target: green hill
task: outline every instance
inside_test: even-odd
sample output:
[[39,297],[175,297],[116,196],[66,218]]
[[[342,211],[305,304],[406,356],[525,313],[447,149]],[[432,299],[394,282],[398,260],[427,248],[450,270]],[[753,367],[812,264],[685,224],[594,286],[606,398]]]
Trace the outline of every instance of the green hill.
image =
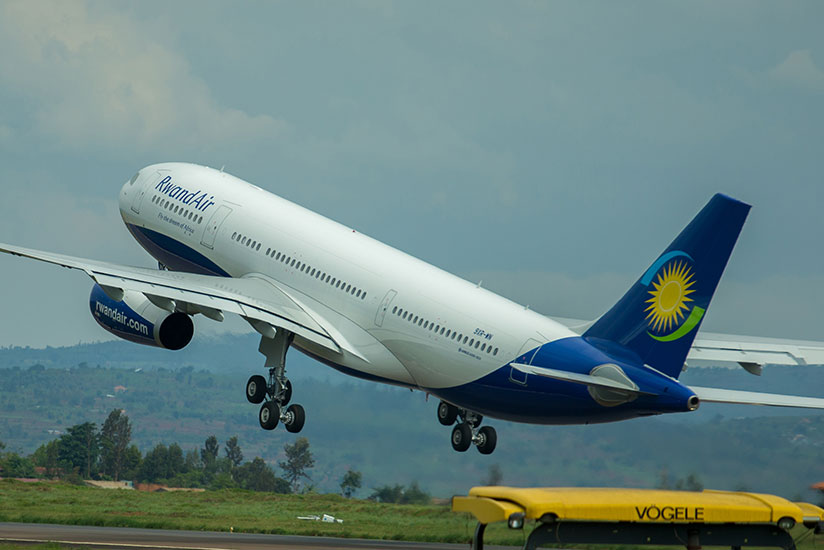
[[[695,473],[707,487],[722,489],[744,488],[815,499],[805,492],[810,484],[824,479],[824,415],[768,408],[704,405],[695,413],[592,426],[529,426],[491,420],[499,435],[498,449],[492,456],[482,456],[473,449],[462,455],[451,450],[448,429],[438,424],[435,415],[436,399],[427,400],[423,393],[358,381],[323,366],[295,352],[290,352],[289,373],[295,383],[294,400],[307,408],[307,426],[302,434],[309,438],[317,464],[311,473],[317,489],[334,492],[348,467],[363,471],[363,496],[379,485],[418,482],[435,496],[449,496],[484,480],[492,463],[502,465],[505,484],[654,486],[665,471],[672,479]],[[247,375],[261,371],[262,359],[256,352],[256,338],[244,335],[211,340],[177,354],[119,342],[40,350],[15,348],[0,350],[0,436],[9,451],[29,453],[67,427],[87,421],[101,423],[112,408],[124,408],[133,422],[133,440],[145,452],[157,443],[177,442],[185,449],[200,447],[212,433],[222,442],[236,434],[246,459],[261,456],[274,467],[282,457],[283,444],[295,439],[283,429],[265,433],[257,425],[257,407],[246,402],[243,391]],[[740,370],[692,368],[682,377],[687,384],[815,395],[824,387],[824,369],[813,367],[769,368],[760,379]]]

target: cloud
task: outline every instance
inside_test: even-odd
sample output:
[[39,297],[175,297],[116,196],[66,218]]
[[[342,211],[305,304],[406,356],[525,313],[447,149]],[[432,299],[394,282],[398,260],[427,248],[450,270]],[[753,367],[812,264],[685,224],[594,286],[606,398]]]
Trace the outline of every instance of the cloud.
[[163,42],[156,23],[136,20],[110,10],[110,4],[96,5],[93,9],[85,2],[20,2],[0,3],[0,49],[14,54],[0,56],[0,86],[17,96],[23,116],[21,127],[31,128],[35,138],[48,137],[65,147],[79,149],[94,148],[154,151],[172,146],[182,149],[202,148],[203,144],[235,143],[275,136],[285,127],[284,122],[266,114],[251,115],[241,110],[220,106],[204,81],[193,74],[186,59]]
[[796,87],[809,90],[820,91],[824,91],[824,71],[817,66],[813,58],[810,50],[797,50],[792,52],[779,64],[768,71],[768,76],[775,81]]

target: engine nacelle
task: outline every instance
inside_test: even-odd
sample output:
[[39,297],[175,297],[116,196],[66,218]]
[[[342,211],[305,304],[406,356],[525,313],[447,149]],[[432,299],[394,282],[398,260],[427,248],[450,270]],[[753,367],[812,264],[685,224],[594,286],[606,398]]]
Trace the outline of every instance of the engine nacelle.
[[185,313],[177,312],[171,313],[151,303],[143,294],[133,291],[124,291],[121,300],[114,300],[96,283],[90,294],[90,309],[95,320],[107,331],[123,339],[142,344],[172,350],[180,350],[190,343],[194,333],[194,325],[191,317]]

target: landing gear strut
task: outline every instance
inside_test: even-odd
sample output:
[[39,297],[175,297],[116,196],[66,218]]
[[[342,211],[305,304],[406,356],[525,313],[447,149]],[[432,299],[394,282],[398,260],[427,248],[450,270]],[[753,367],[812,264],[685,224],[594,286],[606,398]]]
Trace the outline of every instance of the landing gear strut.
[[447,426],[455,424],[451,436],[451,441],[453,449],[459,452],[465,452],[473,443],[481,454],[491,454],[496,447],[497,437],[495,429],[490,426],[479,427],[483,419],[482,415],[469,410],[456,407],[442,400],[438,405],[437,414],[440,423]]
[[292,385],[285,373],[285,359],[287,350],[293,339],[294,334],[284,330],[277,330],[274,338],[262,336],[259,350],[266,358],[265,366],[269,368],[269,376],[268,381],[262,375],[253,375],[248,381],[246,387],[246,396],[248,401],[254,404],[263,403],[259,412],[259,423],[263,429],[274,430],[280,421],[289,432],[296,433],[301,431],[305,422],[305,410],[300,404],[289,405],[292,395]]

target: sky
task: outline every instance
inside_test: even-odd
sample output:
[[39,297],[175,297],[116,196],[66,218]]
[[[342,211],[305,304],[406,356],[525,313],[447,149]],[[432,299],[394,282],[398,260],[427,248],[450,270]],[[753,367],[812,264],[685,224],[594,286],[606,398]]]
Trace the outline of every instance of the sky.
[[[822,253],[824,190],[824,6],[819,2],[702,1],[684,2],[377,2],[106,2],[1,0],[0,15],[0,242],[134,265],[153,266],[151,258],[128,236],[117,211],[118,190],[138,168],[161,161],[188,161],[218,167],[268,190],[549,315],[594,319],[613,304],[715,192],[724,192],[754,205],[704,324],[706,331],[824,340],[824,257]],[[87,311],[91,282],[84,274],[5,255],[0,261],[4,284],[0,288],[0,345],[56,346],[109,339]],[[200,333],[247,329],[242,322],[197,321]]]

